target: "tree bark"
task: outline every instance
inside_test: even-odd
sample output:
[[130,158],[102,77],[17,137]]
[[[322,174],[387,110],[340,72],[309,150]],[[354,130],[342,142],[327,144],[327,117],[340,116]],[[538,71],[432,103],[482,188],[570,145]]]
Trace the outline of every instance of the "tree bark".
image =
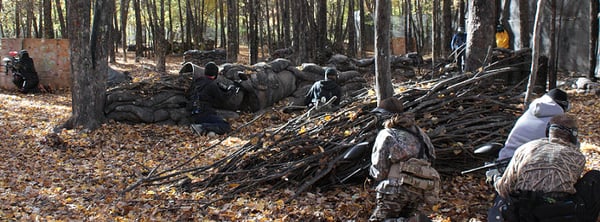
[[54,37],[54,29],[52,19],[52,1],[50,0],[43,0],[43,11],[44,17],[43,15],[44,23],[44,32],[43,37],[47,39],[53,39]]
[[452,18],[451,5],[453,1],[451,0],[443,0],[442,7],[442,14],[443,20],[442,33],[443,33],[441,42],[442,54],[445,55],[449,55],[451,51],[450,50],[450,44],[452,37],[453,33],[452,26]]
[[465,71],[474,71],[483,66],[484,61],[487,57],[487,52],[495,43],[495,26],[496,22],[494,16],[488,16],[495,14],[496,6],[494,1],[484,0],[475,0],[469,1],[468,8],[467,31],[466,54],[466,58]]
[[531,95],[534,89],[536,81],[537,76],[539,53],[539,48],[540,40],[539,36],[541,32],[541,28],[543,12],[543,7],[545,3],[545,0],[538,0],[537,5],[535,20],[533,36],[532,37],[533,39],[532,52],[531,73],[529,78],[526,95],[525,94],[524,104],[525,104],[524,108],[528,106],[531,100]]
[[599,29],[599,1],[595,0],[591,0],[590,3],[590,49],[589,53],[590,61],[590,70],[587,76],[589,80],[597,81],[596,69],[598,68],[597,63],[597,56],[600,55],[598,44]]
[[375,88],[378,105],[384,99],[393,96],[393,88],[391,80],[390,65],[389,58],[390,60],[390,34],[391,12],[391,2],[387,0],[376,0],[375,13],[375,81]]
[[91,3],[87,0],[74,0],[69,3],[68,12],[69,24],[68,29],[70,40],[70,53],[72,80],[72,115],[70,119],[64,126],[68,128],[72,128],[80,126],[86,129],[93,130],[99,127],[105,121],[104,110],[105,98],[106,74],[108,70],[107,55],[108,34],[110,22],[113,12],[107,9],[108,0],[96,0],[92,27],[90,32],[90,17]]
[[365,12],[365,5],[364,0],[359,0],[359,4],[360,22],[360,37],[359,35],[360,40],[359,49],[361,58],[362,57],[366,57],[366,37]]
[[[327,38],[327,20],[328,22],[327,15],[327,1],[325,0],[318,0],[317,3],[317,17],[321,18],[317,20],[316,35],[316,48],[321,49],[326,49],[324,48],[328,45]],[[317,53],[317,57],[320,58],[324,58],[325,56],[325,51],[323,50],[318,50]]]
[[227,18],[228,23],[227,24],[228,31],[227,38],[227,61],[231,63],[236,63],[238,58],[239,46],[239,34],[238,29],[239,31],[238,14],[238,4],[236,0],[227,0],[228,11]]
[[121,31],[122,43],[121,41],[123,52],[123,58],[126,63],[127,61],[127,29],[124,27],[127,27],[127,22],[128,12],[130,0],[121,0],[121,28],[122,26]]
[[520,31],[520,41],[518,42],[519,46],[514,49],[529,48],[530,46],[530,37],[529,32],[530,34],[529,23],[529,5],[528,0],[518,0],[519,2],[520,28],[519,33]]
[[354,4],[355,0],[349,0],[348,9],[348,19],[347,23],[348,37],[348,42],[347,55],[353,58],[356,57],[356,32],[354,14]]
[[135,49],[136,47],[135,56],[135,62],[139,62],[141,57],[143,56],[143,49],[144,51],[143,43],[142,28],[143,30],[141,16],[140,0],[133,0],[134,5],[135,23],[135,29],[136,31],[135,36],[136,44]]
[[250,64],[256,64],[258,60],[258,13],[256,9],[258,2],[255,0],[249,0],[249,4],[246,5],[247,8],[248,6],[249,26],[248,32],[249,48]]

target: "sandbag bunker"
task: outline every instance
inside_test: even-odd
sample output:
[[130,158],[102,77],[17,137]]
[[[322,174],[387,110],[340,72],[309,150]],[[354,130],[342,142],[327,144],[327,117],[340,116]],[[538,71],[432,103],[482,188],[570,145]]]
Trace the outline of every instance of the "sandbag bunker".
[[[287,105],[303,106],[304,98],[313,82],[324,79],[325,67],[310,63],[305,63],[298,67],[293,65],[289,60],[280,58],[267,63],[263,62],[250,66],[238,64],[226,63],[219,65],[220,73],[215,80],[217,84],[239,87],[237,93],[219,95],[225,97],[216,104],[212,105],[230,118],[232,112],[255,112],[271,106],[284,99],[288,100]],[[106,97],[105,113],[108,118],[119,122],[136,123],[178,124],[185,125],[190,123],[188,106],[190,97],[189,92],[193,77],[204,75],[203,64],[196,64],[192,62],[185,62],[179,72],[179,75],[164,75],[156,79],[147,79],[137,82],[122,83],[107,90]],[[344,96],[351,96],[354,92],[367,88],[367,82],[361,73],[355,70],[350,70],[339,73],[338,82],[342,88]]]

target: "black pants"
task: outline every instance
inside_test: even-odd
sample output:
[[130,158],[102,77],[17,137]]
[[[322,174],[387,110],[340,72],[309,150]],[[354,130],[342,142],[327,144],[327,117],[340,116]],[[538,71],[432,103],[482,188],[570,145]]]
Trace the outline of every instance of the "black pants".
[[507,209],[504,213],[504,217],[506,221],[534,222],[594,222],[599,219],[600,205],[600,171],[594,170],[588,172],[575,184],[576,194],[570,195],[563,193],[543,193],[539,191],[521,191],[511,194]]
[[600,171],[596,170],[591,170],[584,175],[575,185],[577,192],[575,196],[575,200],[577,203],[577,207],[578,221],[588,222],[594,222],[599,219],[600,207]]

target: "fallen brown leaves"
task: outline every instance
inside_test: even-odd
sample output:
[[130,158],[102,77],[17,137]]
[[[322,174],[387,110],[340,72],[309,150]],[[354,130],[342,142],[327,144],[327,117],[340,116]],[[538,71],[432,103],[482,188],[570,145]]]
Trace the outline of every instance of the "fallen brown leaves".
[[[302,220],[317,221],[367,220],[374,205],[374,195],[362,186],[352,186],[326,191],[310,190],[289,203],[285,203],[295,192],[282,187],[255,187],[259,191],[268,190],[269,195],[247,193],[226,201],[219,200],[225,194],[207,193],[201,190],[191,192],[179,191],[168,184],[148,187],[139,187],[128,192],[121,193],[129,186],[152,172],[184,163],[190,166],[204,166],[221,159],[246,142],[243,137],[228,138],[206,153],[199,154],[200,151],[218,143],[223,137],[197,137],[186,126],[144,125],[133,125],[111,122],[92,132],[77,130],[64,130],[57,134],[51,134],[52,129],[70,115],[70,93],[25,95],[0,89],[0,141],[0,161],[0,219],[27,221],[33,220],[168,221],[180,220],[251,221],[291,221]],[[436,205],[423,207],[434,221],[484,221],[492,198],[492,191],[480,174],[444,178],[442,200]],[[588,158],[588,169],[600,169],[599,127],[600,105],[598,97],[571,94],[574,99],[572,113],[579,117],[581,139],[584,144],[582,149]],[[242,135],[248,135],[256,131],[284,123],[290,116],[273,111],[271,118],[243,130]],[[251,114],[246,114],[233,124],[234,129],[253,119]],[[200,155],[188,163],[184,162],[194,155]]]

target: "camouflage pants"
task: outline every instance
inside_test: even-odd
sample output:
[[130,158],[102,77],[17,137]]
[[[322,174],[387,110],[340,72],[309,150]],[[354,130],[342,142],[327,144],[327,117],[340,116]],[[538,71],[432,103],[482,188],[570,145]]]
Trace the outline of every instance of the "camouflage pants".
[[392,219],[395,221],[404,221],[415,213],[419,204],[423,201],[421,196],[411,192],[405,192],[393,194],[389,194],[377,192],[376,199],[376,207],[368,221],[388,221]]

